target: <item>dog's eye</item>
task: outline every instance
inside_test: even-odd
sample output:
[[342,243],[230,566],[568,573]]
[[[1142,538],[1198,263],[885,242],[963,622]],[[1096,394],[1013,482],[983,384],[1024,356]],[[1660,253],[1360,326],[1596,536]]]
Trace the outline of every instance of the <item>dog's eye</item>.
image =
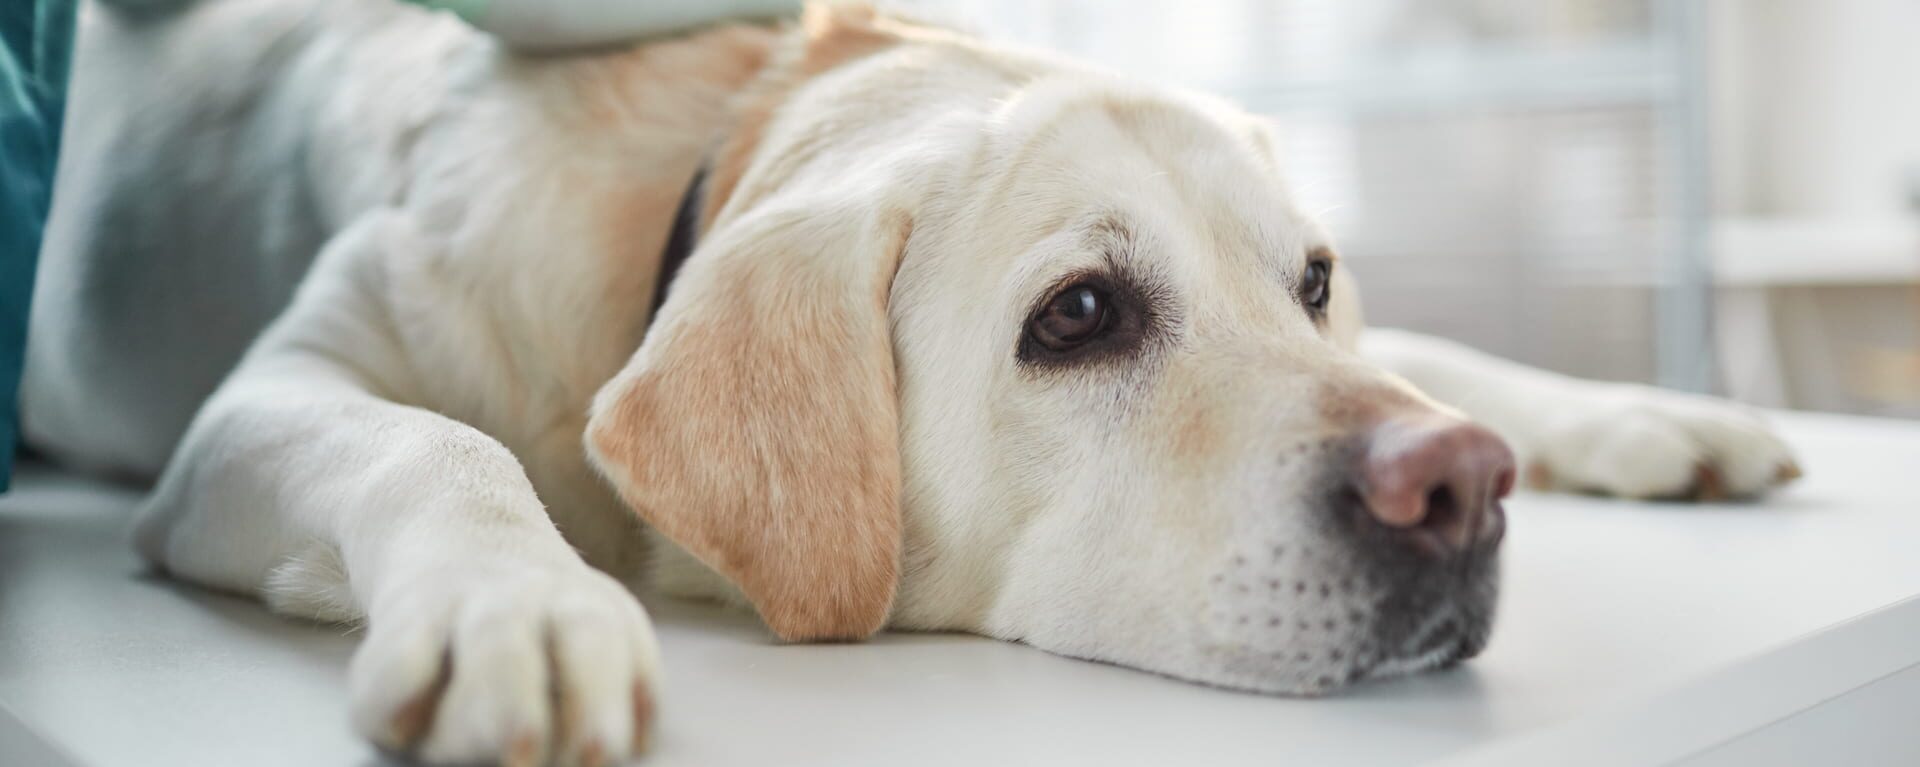
[[1330,288],[1331,266],[1329,261],[1316,259],[1308,263],[1299,287],[1300,300],[1312,312],[1316,314],[1324,312],[1330,299]]
[[1108,296],[1096,288],[1085,285],[1075,285],[1060,292],[1050,299],[1030,323],[1029,334],[1038,343],[1055,351],[1067,351],[1097,337],[1109,326],[1110,309]]

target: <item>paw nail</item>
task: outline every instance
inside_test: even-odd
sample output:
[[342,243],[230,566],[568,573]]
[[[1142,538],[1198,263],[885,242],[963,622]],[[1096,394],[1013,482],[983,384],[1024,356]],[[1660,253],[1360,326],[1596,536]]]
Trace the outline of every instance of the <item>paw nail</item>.
[[1695,480],[1693,498],[1698,501],[1719,501],[1726,500],[1729,496],[1723,480],[1719,472],[1711,466],[1706,464],[1700,464],[1695,471]]
[[578,759],[578,764],[582,767],[603,767],[606,763],[604,748],[599,741],[594,741],[587,744],[582,750]]
[[1531,489],[1543,491],[1551,490],[1554,485],[1554,479],[1551,471],[1543,464],[1535,462],[1529,465],[1526,470],[1525,484]]
[[544,752],[538,736],[528,733],[516,737],[511,741],[503,762],[510,767],[534,767],[541,763]]
[[633,730],[632,751],[636,754],[642,753],[647,749],[655,717],[655,712],[652,694],[645,684],[635,684],[633,692]]
[[451,657],[443,656],[441,665],[434,679],[420,692],[397,710],[389,720],[388,733],[389,745],[403,751],[413,748],[429,731],[435,719],[439,703],[451,679]]
[[1785,484],[1801,478],[1804,474],[1800,467],[1795,462],[1787,462],[1779,465],[1774,474],[1774,480],[1776,484]]

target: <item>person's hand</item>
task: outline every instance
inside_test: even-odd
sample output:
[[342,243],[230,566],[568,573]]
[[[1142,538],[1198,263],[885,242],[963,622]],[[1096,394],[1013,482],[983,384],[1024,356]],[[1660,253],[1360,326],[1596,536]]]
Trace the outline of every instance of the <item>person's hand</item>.
[[406,0],[417,5],[447,10],[510,46],[526,50],[556,50],[618,44],[678,32],[721,21],[797,15],[801,0]]

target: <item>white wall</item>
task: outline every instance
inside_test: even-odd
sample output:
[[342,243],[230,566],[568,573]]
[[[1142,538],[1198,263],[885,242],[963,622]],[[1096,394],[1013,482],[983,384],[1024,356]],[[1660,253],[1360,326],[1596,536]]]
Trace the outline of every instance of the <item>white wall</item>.
[[[1920,415],[1920,0],[1708,0],[1713,28],[1710,63],[1715,215],[1721,218],[1721,257],[1752,268],[1729,270],[1764,276],[1722,291],[1717,319],[1727,385],[1732,394],[1761,404],[1894,415]],[[1769,281],[1768,272],[1792,273]]]
[[1875,218],[1912,215],[1911,197],[1920,185],[1920,0],[1711,0],[1714,26],[1712,132],[1716,142],[1716,210],[1724,216]]

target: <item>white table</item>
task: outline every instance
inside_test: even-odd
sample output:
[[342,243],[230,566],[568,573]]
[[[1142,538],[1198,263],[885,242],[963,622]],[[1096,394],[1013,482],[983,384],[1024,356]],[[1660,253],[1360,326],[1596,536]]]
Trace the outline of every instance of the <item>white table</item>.
[[[1605,763],[1751,764],[1763,756],[1788,764],[1816,749],[1826,763],[1920,760],[1920,633],[1920,572],[1920,423],[1782,414],[1778,419],[1803,459],[1809,477],[1764,505],[1694,507],[1527,494],[1512,500],[1502,613],[1486,654],[1454,671],[1367,685],[1329,699],[1305,701],[1226,692],[964,635],[891,635],[861,646],[778,646],[750,616],[679,604],[653,605],[667,656],[662,728],[646,765],[1196,764]],[[381,759],[353,737],[344,718],[344,668],[355,641],[335,630],[278,619],[251,603],[143,576],[121,533],[137,492],[39,470],[28,470],[0,504],[0,710],[0,763],[25,767],[57,751],[81,766],[368,765]]]

